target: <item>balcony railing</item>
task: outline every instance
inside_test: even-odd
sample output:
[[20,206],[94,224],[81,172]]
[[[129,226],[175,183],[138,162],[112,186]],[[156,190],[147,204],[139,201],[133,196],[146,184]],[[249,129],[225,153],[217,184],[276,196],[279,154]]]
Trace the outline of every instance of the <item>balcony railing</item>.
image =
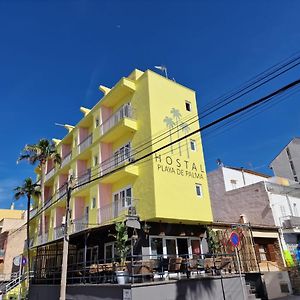
[[66,184],[64,184],[57,190],[55,200],[63,198],[67,193],[67,188]]
[[30,210],[29,215],[30,220],[32,218],[36,215],[37,211],[37,208],[33,208],[35,209]]
[[49,180],[54,174],[55,172],[55,168],[54,167],[49,171],[48,172],[45,176],[45,181]]
[[58,239],[63,237],[64,233],[64,227],[61,225],[54,228],[54,239]]
[[[30,248],[33,247],[33,243],[34,245],[33,240],[34,239],[30,239],[29,242],[29,246]],[[27,238],[24,242],[24,249],[25,249],[29,248],[27,246]]]
[[132,152],[130,148],[129,151],[125,153],[122,153],[112,158],[110,158],[104,161],[100,164],[100,172],[101,176],[106,174],[121,166],[127,164],[125,163],[131,162],[135,159],[134,158],[131,153]]
[[61,167],[63,167],[68,163],[71,161],[72,155],[72,151],[68,153],[62,160]]
[[37,244],[40,245],[44,244],[48,242],[48,233],[47,231],[44,235],[43,237],[43,235],[39,235],[37,240]]
[[92,139],[93,135],[91,134],[81,142],[78,146],[78,151],[79,155],[81,153],[88,147],[92,144]]
[[78,189],[82,188],[86,182],[87,184],[91,179],[91,169],[87,169],[85,173],[78,177],[77,182],[78,183],[75,185],[79,185]]
[[300,228],[300,217],[294,216],[286,216],[282,218],[282,224],[283,228],[287,229]]
[[71,234],[72,233],[74,233],[82,231],[88,228],[88,219],[85,215],[84,217],[78,219],[74,219],[72,222]]
[[103,207],[98,209],[98,223],[99,225],[111,222],[113,220],[121,216],[130,215],[135,215],[136,213],[136,209],[138,201],[137,199],[133,199],[132,197],[124,197],[107,205]]
[[125,104],[111,116],[100,125],[100,135],[103,135],[113,127],[119,123],[120,121],[121,120],[125,118],[132,118],[133,116],[133,112],[132,108],[130,104]]

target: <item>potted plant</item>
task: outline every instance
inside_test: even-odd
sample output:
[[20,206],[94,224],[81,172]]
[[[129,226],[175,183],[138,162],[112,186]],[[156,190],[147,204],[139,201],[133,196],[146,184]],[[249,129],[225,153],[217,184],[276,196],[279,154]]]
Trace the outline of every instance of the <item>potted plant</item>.
[[115,234],[111,234],[109,235],[115,238],[115,241],[116,251],[120,259],[120,266],[119,270],[116,271],[117,280],[119,284],[123,284],[127,283],[129,279],[129,275],[125,265],[126,259],[126,257],[130,249],[130,247],[127,243],[128,239],[128,235],[127,228],[124,222],[119,222],[115,224],[115,229],[116,233]]

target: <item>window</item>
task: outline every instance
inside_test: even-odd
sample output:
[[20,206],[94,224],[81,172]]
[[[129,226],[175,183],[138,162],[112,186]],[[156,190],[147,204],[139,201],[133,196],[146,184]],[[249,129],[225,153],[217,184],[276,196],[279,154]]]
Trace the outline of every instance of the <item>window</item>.
[[190,142],[190,146],[192,151],[196,151],[196,141],[191,139]]
[[101,124],[100,123],[98,116],[96,119],[95,117],[95,127],[97,127]]
[[91,206],[92,210],[94,208],[96,208],[96,197],[93,197],[91,202]]
[[196,193],[198,197],[202,197],[202,186],[203,185],[199,184],[194,185],[196,186]]
[[98,164],[98,156],[96,156],[98,155],[94,156],[94,166],[97,166]]
[[259,252],[260,260],[263,261],[267,261],[267,250],[265,246],[266,245],[259,245]]
[[191,103],[189,101],[185,101],[185,106],[187,111],[191,111]]
[[114,210],[114,218],[118,217],[119,215],[124,209],[125,208],[132,206],[132,188],[130,187],[123,189],[113,194]]
[[234,179],[230,180],[231,186],[232,184],[232,189],[236,189],[237,181],[238,180],[232,180]]

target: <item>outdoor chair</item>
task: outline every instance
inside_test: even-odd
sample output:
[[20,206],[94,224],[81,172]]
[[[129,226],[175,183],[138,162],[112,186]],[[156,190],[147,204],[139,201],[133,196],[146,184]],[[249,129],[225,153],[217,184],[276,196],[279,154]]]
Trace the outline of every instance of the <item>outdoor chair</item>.
[[169,260],[168,268],[169,276],[172,273],[177,273],[177,276],[180,276],[180,272],[182,271],[182,264],[183,258],[181,257],[170,257]]

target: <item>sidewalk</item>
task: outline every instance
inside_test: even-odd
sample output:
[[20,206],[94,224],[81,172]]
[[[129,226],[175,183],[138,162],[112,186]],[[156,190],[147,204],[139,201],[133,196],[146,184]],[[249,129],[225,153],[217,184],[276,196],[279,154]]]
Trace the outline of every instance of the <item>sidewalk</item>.
[[300,300],[300,295],[295,296],[297,295],[291,295],[286,297],[280,298],[275,299],[277,300]]

